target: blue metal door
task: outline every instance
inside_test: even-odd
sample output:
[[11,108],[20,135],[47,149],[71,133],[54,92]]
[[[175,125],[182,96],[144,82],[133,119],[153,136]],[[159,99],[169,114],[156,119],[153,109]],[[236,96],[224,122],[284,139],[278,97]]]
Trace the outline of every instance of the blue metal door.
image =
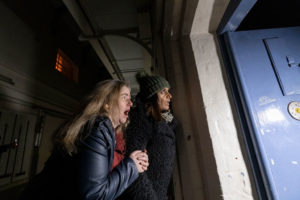
[[225,34],[225,39],[239,92],[242,102],[255,152],[258,159],[259,165],[266,190],[269,198],[279,200],[300,200],[300,27],[287,28],[234,32],[229,32]]

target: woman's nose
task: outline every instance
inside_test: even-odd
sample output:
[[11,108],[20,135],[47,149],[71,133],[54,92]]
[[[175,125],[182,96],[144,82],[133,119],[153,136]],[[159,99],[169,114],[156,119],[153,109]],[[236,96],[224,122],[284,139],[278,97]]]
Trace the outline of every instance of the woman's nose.
[[171,93],[168,92],[167,97],[170,99],[172,99],[172,97]]
[[130,107],[134,105],[133,104],[131,100],[129,98],[129,105]]

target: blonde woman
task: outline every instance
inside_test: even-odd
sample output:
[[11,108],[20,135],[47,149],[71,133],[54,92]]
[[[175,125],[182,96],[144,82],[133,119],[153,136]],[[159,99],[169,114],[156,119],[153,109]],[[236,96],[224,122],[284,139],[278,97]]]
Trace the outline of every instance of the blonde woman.
[[73,199],[91,199],[112,200],[118,197],[132,182],[138,178],[138,174],[147,170],[148,165],[148,158],[147,154],[139,150],[133,152],[111,171],[115,146],[115,136],[114,129],[123,124],[127,121],[129,110],[132,105],[129,86],[126,82],[115,80],[108,80],[99,83],[91,94],[86,99],[79,112],[62,127],[55,138],[55,147],[52,154],[46,163],[43,171],[32,180],[20,199],[56,199]]

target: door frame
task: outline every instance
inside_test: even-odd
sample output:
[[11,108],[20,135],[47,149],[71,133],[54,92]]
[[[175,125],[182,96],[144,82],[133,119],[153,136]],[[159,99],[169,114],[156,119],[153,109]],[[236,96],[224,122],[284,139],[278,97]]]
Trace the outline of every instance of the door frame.
[[268,191],[263,182],[263,178],[260,169],[257,156],[255,152],[254,145],[251,138],[249,128],[247,124],[246,114],[244,112],[241,98],[239,95],[239,90],[237,81],[234,77],[234,72],[231,64],[230,59],[228,48],[224,38],[226,32],[235,32],[243,20],[249,12],[254,6],[257,0],[250,0],[246,1],[240,0],[237,1],[231,0],[226,10],[216,31],[218,43],[219,43],[220,50],[223,60],[224,69],[227,76],[230,90],[233,97],[233,102],[237,112],[237,116],[238,124],[240,124],[241,132],[245,146],[246,151],[248,158],[250,162],[250,169],[252,173],[256,191],[259,199],[268,199]]

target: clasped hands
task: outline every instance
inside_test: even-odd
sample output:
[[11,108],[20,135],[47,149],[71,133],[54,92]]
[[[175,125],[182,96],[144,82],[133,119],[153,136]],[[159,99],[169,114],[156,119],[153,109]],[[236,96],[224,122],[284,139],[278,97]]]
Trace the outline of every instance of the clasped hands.
[[141,173],[147,170],[147,169],[149,165],[148,157],[146,149],[145,151],[137,150],[133,152],[132,152],[129,157],[133,160],[136,165],[137,168],[139,173]]

